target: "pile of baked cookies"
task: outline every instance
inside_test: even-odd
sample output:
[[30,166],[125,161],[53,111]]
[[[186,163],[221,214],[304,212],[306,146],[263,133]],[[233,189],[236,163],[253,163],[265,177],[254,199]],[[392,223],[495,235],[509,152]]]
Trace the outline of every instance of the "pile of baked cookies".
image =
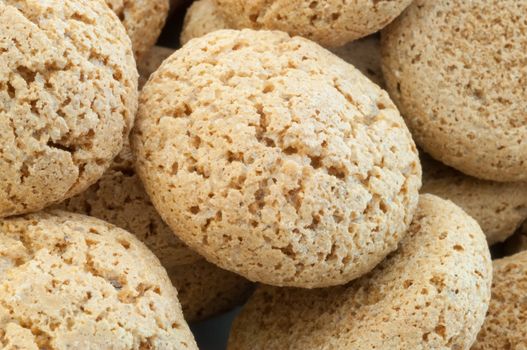
[[[527,349],[527,225],[521,226],[527,219],[527,1],[514,0],[489,1],[405,0],[197,0],[186,10],[180,1],[156,0],[0,0],[0,344],[2,349],[198,349],[188,325],[246,303],[232,326],[228,349]],[[186,11],[178,49],[154,46],[168,18]]]

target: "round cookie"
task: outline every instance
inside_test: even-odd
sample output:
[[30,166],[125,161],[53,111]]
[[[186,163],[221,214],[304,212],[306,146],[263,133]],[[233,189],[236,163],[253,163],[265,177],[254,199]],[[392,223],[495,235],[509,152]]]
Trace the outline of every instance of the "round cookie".
[[422,195],[409,232],[398,249],[370,273],[347,285],[324,289],[308,290],[262,286],[257,289],[234,322],[229,341],[228,350],[258,349],[327,349],[469,349],[482,325],[489,302],[492,273],[490,254],[483,234],[477,223],[452,203],[431,195]]
[[154,204],[165,221],[182,240],[213,263],[255,281],[282,286],[320,287],[344,283],[369,271],[394,249],[404,235],[415,210],[421,178],[421,171],[416,148],[402,119],[386,93],[351,66],[311,41],[281,32],[220,30],[191,41],[165,61],[143,88],[132,146],[137,156],[137,170]]
[[515,255],[493,261],[493,272],[492,295],[485,321],[476,341],[471,350],[511,349],[518,350],[527,349],[527,304],[526,300],[527,288],[527,250]]
[[228,22],[231,28],[244,28],[280,30],[291,34],[305,37],[328,47],[338,47],[357,39],[379,31],[394,19],[410,4],[413,0],[383,0],[379,1],[361,0],[352,1],[332,0],[321,1],[303,0],[276,0],[272,1],[260,0],[253,1],[235,0],[214,0],[220,13]]
[[200,320],[229,309],[243,302],[248,292],[252,287],[250,282],[239,276],[223,270],[207,262],[181,242],[166,225],[158,215],[133,168],[133,158],[129,148],[125,147],[109,169],[97,183],[84,192],[60,204],[56,208],[93,216],[122,228],[132,233],[148,247],[159,259],[179,293],[179,300],[182,306],[185,318],[189,322]]
[[139,78],[139,88],[141,89],[148,80],[151,74],[155,72],[159,67],[165,59],[175,52],[175,49],[158,46],[154,46],[149,51],[142,59],[138,64]]
[[0,217],[36,211],[80,192],[88,187],[100,177],[120,150],[132,125],[137,106],[137,72],[129,40],[122,26],[106,5],[97,1],[66,0],[62,1],[4,0],[0,2],[0,122]]
[[527,217],[527,183],[523,182],[505,183],[477,179],[459,172],[430,158],[426,155],[422,155],[421,162],[423,169],[423,182],[422,193],[430,193],[452,201],[462,208],[479,223],[487,238],[489,245],[503,241],[512,235]]
[[184,319],[177,298],[177,291],[171,284],[166,272],[152,253],[132,235],[125,231],[94,218],[60,211],[50,211],[13,218],[0,220],[0,335],[4,349],[43,349],[197,349],[194,339]]
[[523,1],[507,0],[478,1],[436,1],[416,0],[401,16],[382,32],[381,44],[384,75],[389,92],[405,118],[416,141],[427,153],[446,164],[474,177],[501,182],[527,180],[527,124],[524,119],[527,106],[525,87],[527,79],[527,66],[523,60],[527,46],[527,3]]
[[229,29],[230,27],[218,10],[214,0],[198,0],[193,2],[191,6],[187,10],[184,20],[182,31],[180,35],[180,44],[184,45],[190,40],[194,38],[200,37],[214,31],[222,29]]
[[155,44],[164,26],[169,10],[169,0],[105,0],[106,4],[112,9],[121,21],[127,32],[132,42],[135,58],[140,61],[143,55],[149,51]]

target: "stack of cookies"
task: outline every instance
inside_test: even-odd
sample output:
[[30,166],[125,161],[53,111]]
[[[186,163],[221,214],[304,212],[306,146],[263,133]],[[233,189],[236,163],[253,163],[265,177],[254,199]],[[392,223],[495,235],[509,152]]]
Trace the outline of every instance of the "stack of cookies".
[[[307,349],[527,349],[527,138],[527,2],[514,0],[491,1],[401,0],[382,1],[232,0],[199,0],[191,2],[163,0],[0,0],[0,344],[2,349],[198,349],[189,325],[243,305],[230,330],[228,350]],[[166,46],[154,46],[167,22],[161,42]]]

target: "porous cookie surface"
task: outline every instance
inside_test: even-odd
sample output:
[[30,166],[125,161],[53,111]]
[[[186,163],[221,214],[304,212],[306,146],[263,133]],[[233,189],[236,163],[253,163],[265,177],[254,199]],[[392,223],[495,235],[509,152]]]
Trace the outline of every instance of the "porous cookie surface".
[[182,31],[180,35],[180,43],[183,45],[190,40],[197,37],[200,37],[211,32],[222,29],[229,29],[230,27],[219,11],[213,0],[198,0],[193,2],[191,6],[188,9],[184,21]]
[[472,350],[486,350],[503,349],[520,350],[527,349],[527,304],[526,300],[527,290],[527,251],[501,259],[494,260],[493,265],[493,271],[492,295],[489,307],[485,321]]
[[483,180],[469,176],[432,159],[426,155],[422,155],[421,160],[423,168],[423,186],[420,192],[434,194],[445,199],[451,200],[463,209],[479,223],[487,238],[489,245],[503,241],[513,234],[527,217],[527,183],[523,182],[506,183]]
[[0,217],[34,211],[80,192],[96,181],[103,173],[120,150],[132,124],[137,105],[137,73],[129,39],[119,22],[105,4],[98,1],[67,0],[63,1],[1,0],[0,5],[0,142]]
[[527,44],[527,2],[510,0],[502,1],[437,1],[417,0],[395,21],[382,34],[383,68],[388,90],[404,116],[418,144],[435,158],[469,175],[495,181],[527,181],[527,127],[526,118],[527,102],[525,88],[527,77],[527,66],[524,61]]
[[354,40],[376,32],[396,18],[413,0],[383,0],[379,1],[361,0],[352,1],[334,0],[319,1],[303,0],[276,0],[272,1],[262,0],[249,1],[241,0],[214,0],[220,12],[232,28],[274,29],[305,37],[327,47],[338,47]]
[[125,28],[132,42],[135,56],[139,61],[142,57],[156,42],[164,25],[169,9],[169,0],[104,0],[107,4],[115,13],[121,21]]
[[422,195],[409,232],[398,249],[370,273],[347,285],[324,289],[308,290],[262,286],[258,288],[233,324],[229,341],[229,350],[252,349],[336,349],[469,349],[482,325],[489,302],[492,271],[490,256],[485,238],[477,223],[452,203],[431,195]]
[[254,280],[270,284],[311,287],[341,284],[367,272],[395,248],[404,235],[416,207],[421,171],[416,149],[405,125],[387,94],[351,66],[314,43],[299,37],[291,38],[283,32],[221,30],[191,41],[167,60],[143,88],[137,126],[132,138],[137,157],[137,169],[154,204],[164,219],[182,240],[214,263]]
[[163,61],[176,51],[174,49],[160,46],[154,46],[146,53],[138,64],[139,78],[139,88],[141,89],[148,80],[151,74],[155,72],[159,67]]
[[171,284],[166,272],[152,253],[128,232],[90,217],[58,211],[50,211],[0,221],[0,335],[2,347],[8,349],[49,349],[54,350],[78,348],[85,349],[197,349],[191,333],[183,317],[175,289]]

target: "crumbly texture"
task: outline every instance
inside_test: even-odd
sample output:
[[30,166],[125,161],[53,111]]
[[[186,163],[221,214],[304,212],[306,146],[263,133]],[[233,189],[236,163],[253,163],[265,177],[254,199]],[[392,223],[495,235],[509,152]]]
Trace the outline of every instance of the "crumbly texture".
[[127,32],[132,42],[135,58],[140,62],[142,58],[155,44],[164,26],[169,10],[169,0],[105,0],[106,4],[111,8],[121,21]]
[[53,350],[70,349],[198,349],[184,319],[177,298],[177,291],[171,284],[166,272],[152,253],[132,235],[125,231],[94,218],[60,211],[52,211],[0,220],[0,344],[3,349]]
[[291,38],[284,32],[220,30],[191,41],[164,62],[142,90],[137,126],[132,138],[132,145],[137,155],[137,170],[154,204],[163,218],[182,240],[213,263],[253,280],[276,285],[319,287],[344,283],[369,271],[394,249],[405,233],[416,207],[421,179],[421,170],[416,148],[402,119],[387,94],[351,66],[311,41],[299,37]]
[[165,59],[175,52],[175,49],[158,46],[154,46],[143,58],[138,64],[139,78],[139,88],[141,89],[148,80],[152,73],[156,71]]
[[378,31],[395,19],[413,0],[357,0],[353,1],[335,0],[316,1],[308,0],[251,0],[213,0],[231,28],[271,29],[284,31],[292,35],[297,35],[305,37],[328,47],[338,47]]
[[527,180],[527,127],[526,118],[527,102],[525,90],[527,83],[527,66],[524,59],[527,48],[527,2],[512,0],[470,1],[438,1],[416,0],[401,16],[382,32],[381,46],[383,58],[383,70],[389,93],[394,99],[419,145],[435,158],[471,176],[502,182]]
[[454,169],[440,163],[423,154],[421,158],[423,169],[423,186],[420,192],[434,194],[445,199],[451,200],[463,209],[479,223],[487,238],[489,245],[503,241],[510,237],[527,218],[527,183],[523,182],[503,183],[478,179],[464,174]]
[[195,322],[203,320],[232,309],[232,308],[245,302],[250,293],[253,289],[253,284],[244,278],[233,273],[221,269],[203,259],[188,265],[181,265],[173,269],[169,269],[168,272],[172,279],[173,283],[178,291],[178,297],[181,303],[185,319],[189,322]]
[[187,10],[184,21],[182,31],[180,35],[180,44],[184,45],[190,40],[194,38],[200,37],[214,31],[222,29],[229,29],[231,28],[223,17],[219,12],[214,0],[198,0],[193,2],[191,6]]
[[0,145],[0,217],[35,211],[80,192],[92,184],[103,174],[119,151],[132,126],[137,106],[137,73],[129,39],[121,25],[105,4],[97,1],[66,0],[62,1],[14,0],[1,0],[0,8]]
[[419,205],[407,237],[400,243],[400,248],[367,275],[347,285],[324,289],[309,290],[263,286],[259,287],[234,322],[229,341],[228,350],[291,349],[313,350],[344,349],[469,349],[482,325],[489,302],[492,273],[492,267],[489,250],[483,234],[477,223],[453,203],[431,195],[421,195]]
[[499,349],[522,350],[527,349],[527,302],[526,298],[527,288],[527,250],[515,255],[493,261],[494,274],[492,286],[492,295],[488,312],[482,328],[478,335],[477,340],[471,350],[490,350]]

